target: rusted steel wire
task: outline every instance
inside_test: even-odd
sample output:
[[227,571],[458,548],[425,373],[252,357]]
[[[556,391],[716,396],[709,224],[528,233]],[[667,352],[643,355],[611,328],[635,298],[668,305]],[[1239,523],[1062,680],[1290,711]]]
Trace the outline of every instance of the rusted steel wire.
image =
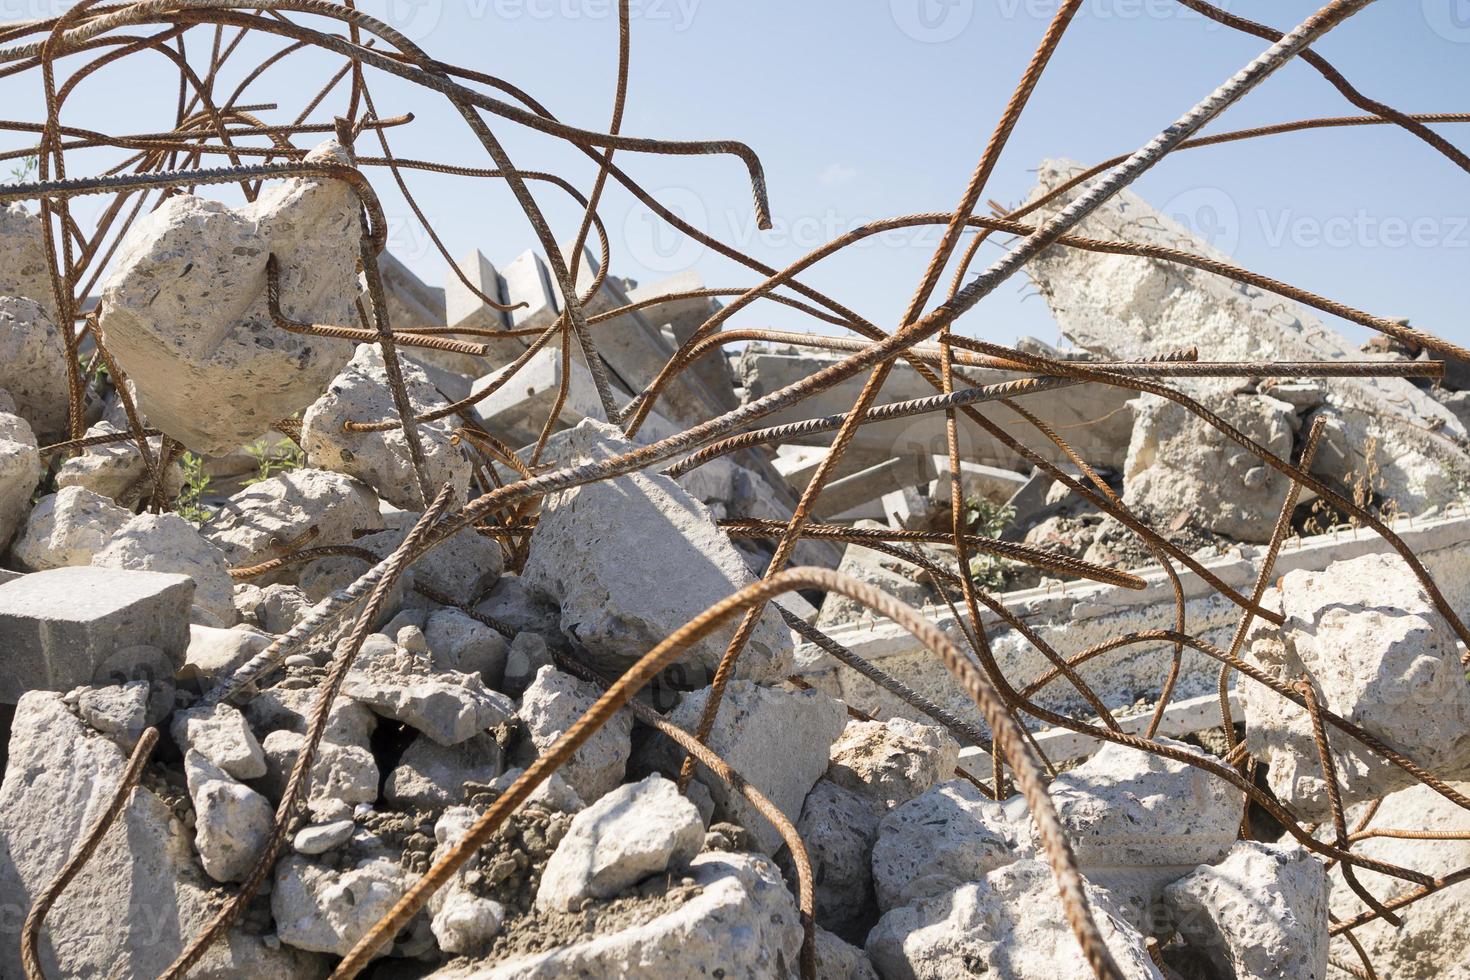
[[[1370,909],[1331,928],[1358,951],[1364,976],[1374,972],[1351,930],[1470,876],[1467,872],[1435,878],[1353,854],[1359,840],[1422,833],[1409,828],[1369,831],[1345,826],[1328,738],[1349,737],[1461,807],[1470,801],[1402,754],[1335,714],[1310,691],[1276,683],[1238,655],[1253,619],[1280,626],[1282,617],[1259,605],[1300,492],[1308,488],[1394,547],[1463,641],[1470,638],[1424,566],[1379,516],[1309,473],[1321,420],[1295,463],[1265,451],[1202,403],[1163,384],[1173,378],[1395,377],[1436,380],[1445,368],[1437,361],[1202,362],[1190,351],[1137,362],[1061,361],[956,335],[956,320],[1043,250],[1053,245],[1190,267],[1309,306],[1448,357],[1470,357],[1463,347],[1253,271],[1157,245],[1089,239],[1071,232],[1086,215],[1173,151],[1335,126],[1398,125],[1465,170],[1470,160],[1428,125],[1470,121],[1467,113],[1407,114],[1367,98],[1307,45],[1372,0],[1336,0],[1287,35],[1194,0],[1180,3],[1273,47],[1142,149],[1085,171],[1022,207],[989,219],[974,214],[1003,147],[1081,2],[1060,3],[954,210],[871,221],[776,271],[684,221],[613,162],[619,152],[734,156],[745,165],[759,227],[770,224],[763,172],[753,150],[732,141],[656,141],[622,134],[631,48],[628,0],[620,0],[617,79],[606,133],[567,125],[511,83],[468,67],[444,64],[383,22],[331,0],[154,0],[106,5],[87,0],[58,17],[0,27],[0,78],[39,70],[46,104],[45,122],[0,122],[0,131],[35,134],[41,179],[0,188],[0,202],[38,198],[45,221],[53,298],[67,326],[69,438],[42,450],[51,455],[114,442],[135,442],[146,471],[134,488],[155,509],[168,507],[165,473],[183,447],[145,426],[92,319],[73,315],[154,196],[231,183],[252,200],[265,180],[290,176],[349,182],[363,208],[362,271],[368,285],[359,326],[299,324],[281,313],[274,260],[268,271],[267,305],[276,327],[381,346],[397,417],[349,421],[349,431],[404,429],[421,494],[429,496],[418,424],[458,416],[455,437],[475,463],[471,500],[440,522],[434,507],[388,559],[354,546],[283,542],[277,558],[230,572],[239,581],[329,555],[351,555],[369,567],[207,695],[205,704],[244,697],[287,654],[352,614],[357,639],[398,572],[458,531],[499,539],[511,569],[519,569],[534,545],[535,512],[546,495],[654,467],[674,477],[736,450],[835,432],[834,446],[786,521],[740,514],[719,522],[729,535],[777,542],[765,581],[704,612],[622,678],[574,730],[582,738],[641,686],[637,674],[699,632],[741,614],[696,736],[706,733],[745,637],[780,584],[813,583],[845,595],[833,574],[782,570],[802,539],[857,544],[907,562],[932,579],[974,655],[938,645],[912,611],[867,596],[934,650],[981,707],[989,733],[944,710],[783,610],[794,632],[964,740],[993,750],[997,792],[1007,763],[1024,763],[1017,783],[1040,818],[1033,720],[1176,759],[1229,783],[1284,823],[1288,833],[1341,869]],[[1087,460],[1028,407],[1040,393],[1062,398],[1084,383],[1168,397],[1292,481],[1251,595],[1236,591],[1134,514]],[[973,580],[967,569],[971,550],[1126,589],[1145,585],[1133,574],[970,533],[964,525],[959,429],[971,425],[1124,525],[1157,559],[1174,589],[1173,629],[1122,634],[1066,657]],[[550,326],[501,330],[389,323],[377,256],[387,237],[382,211],[363,170],[385,167],[439,255],[451,257],[408,186],[406,172],[505,181],[551,264],[563,311]],[[699,359],[745,340],[795,344],[840,355],[809,378],[614,457],[571,466],[540,461],[568,393],[573,337],[588,365],[604,415],[635,437],[663,391]],[[949,532],[860,531],[817,522],[825,484],[862,426],[943,411],[951,478]],[[755,286],[669,294],[588,315],[609,274],[613,256],[598,206],[614,182],[671,228],[756,274]],[[1307,710],[1332,804],[1331,844],[1313,839],[1304,824],[1236,767],[1254,762],[1236,738],[1223,694],[1235,674]],[[814,265],[886,229],[939,225],[943,236],[898,323],[886,331],[802,280]],[[62,124],[62,108],[80,82],[145,51],[178,69],[174,129],[115,135]],[[732,300],[698,327],[631,402],[619,405],[596,341],[622,317],[663,303],[706,297]],[[1286,61],[1299,55],[1369,116],[1311,119],[1206,136],[1199,129]],[[380,116],[373,94],[378,72],[442,99],[460,114],[494,166],[413,158],[391,145],[414,115]],[[1223,721],[1232,746],[1223,762],[1198,759],[1154,739],[1188,648],[1219,661]],[[1144,737],[1127,735],[1077,671],[1082,664],[1140,642],[1173,648]],[[532,446],[521,452],[478,423],[469,408],[514,380],[534,355],[559,341],[563,380]],[[396,347],[487,357],[512,337],[519,347],[503,375],[471,397],[428,407],[408,404]],[[630,708],[697,759],[767,812],[797,856],[805,973],[812,970],[812,872],[791,823],[701,744],[633,701]],[[314,51],[334,59],[290,123],[272,126],[254,114],[274,107],[247,102],[252,85],[277,63]],[[529,128],[586,155],[596,170],[589,193],[559,176],[516,166],[491,123]],[[75,356],[89,336],[118,387],[128,432],[84,438],[79,427],[88,382]],[[1188,632],[1178,565],[1243,610],[1230,648],[1219,651]],[[1114,975],[1090,919],[1058,825],[1043,831],[1067,916],[1099,976]],[[1018,690],[994,659],[981,615],[987,610],[1048,658],[1050,670]],[[722,326],[759,299],[853,332],[854,338]],[[860,398],[840,413],[762,428],[752,426],[861,374]],[[578,228],[565,258],[527,185],[548,182],[578,203]],[[216,77],[247,36],[280,41],[224,99]],[[485,817],[501,821],[576,745],[563,738]],[[353,155],[353,165],[305,164],[291,137],[332,131]],[[879,405],[884,379],[902,361],[937,392],[931,397]],[[1076,688],[1098,720],[1079,720],[1037,704],[1037,693],[1060,677]],[[68,175],[68,151],[125,150],[125,161],[98,178]],[[1352,877],[1361,866],[1414,883],[1416,890],[1379,902]],[[1049,460],[977,408],[998,401],[1049,447]],[[980,244],[996,234],[1016,237],[1000,259],[965,283]],[[112,196],[94,228],[83,229],[68,208],[83,193]],[[338,969],[349,976],[393,930],[386,918]],[[207,68],[190,63],[183,40],[200,28],[214,31]],[[218,916],[167,975],[181,977],[223,927]],[[330,124],[311,119],[349,80],[348,113]],[[432,602],[457,607],[510,637],[515,630],[428,588],[416,586]],[[463,285],[494,310],[512,309],[451,264]],[[582,245],[598,235],[598,266],[582,290]],[[952,569],[911,546],[942,543],[955,549]],[[953,287],[927,311],[946,266],[959,254]],[[1079,195],[1043,222],[1022,219],[1075,190]],[[376,134],[380,156],[358,156],[353,144],[364,133]],[[85,52],[88,60],[62,78],[61,58]],[[334,34],[297,23],[296,16],[329,19]],[[394,915],[433,891],[426,878]],[[292,819],[283,800],[274,843]],[[226,157],[229,167],[202,168],[205,155]],[[1019,375],[996,384],[975,369]],[[331,705],[329,682],[315,704]],[[243,904],[244,888],[220,915]]]

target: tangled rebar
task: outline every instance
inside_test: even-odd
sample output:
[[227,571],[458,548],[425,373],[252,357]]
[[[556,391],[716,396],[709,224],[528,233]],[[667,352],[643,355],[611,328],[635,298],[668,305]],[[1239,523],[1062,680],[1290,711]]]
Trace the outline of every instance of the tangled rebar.
[[[1164,756],[1230,784],[1305,847],[1335,864],[1366,910],[1331,927],[1375,974],[1353,931],[1379,918],[1393,922],[1417,900],[1470,877],[1470,867],[1438,877],[1370,858],[1354,846],[1375,836],[1412,835],[1415,828],[1349,828],[1338,792],[1332,744],[1352,740],[1464,809],[1470,802],[1449,783],[1320,702],[1310,684],[1283,685],[1239,655],[1250,624],[1283,620],[1261,602],[1299,497],[1307,491],[1380,537],[1399,555],[1463,644],[1470,632],[1422,562],[1380,514],[1311,468],[1322,430],[1314,426],[1298,459],[1282,458],[1170,381],[1177,378],[1438,377],[1444,364],[1434,360],[1208,362],[1192,350],[1156,351],[1153,360],[1065,360],[972,340],[953,332],[960,317],[1049,248],[1081,250],[1191,268],[1330,313],[1442,357],[1470,362],[1470,350],[1251,270],[1157,245],[1077,236],[1081,221],[1173,152],[1303,130],[1394,125],[1470,173],[1470,159],[1428,124],[1470,122],[1470,114],[1405,114],[1363,95],[1309,46],[1372,0],[1333,0],[1290,32],[1278,32],[1197,0],[1177,2],[1270,47],[1141,148],[1091,168],[1006,215],[975,214],[1004,146],[1082,3],[1061,0],[954,210],[873,221],[776,270],[682,220],[613,160],[635,154],[734,156],[745,166],[758,225],[771,224],[764,175],[756,152],[734,140],[672,141],[623,134],[629,60],[629,0],[620,0],[618,76],[606,131],[569,126],[512,83],[473,68],[448,64],[346,0],[84,0],[56,18],[0,25],[0,78],[38,75],[44,91],[44,119],[0,123],[28,141],[0,159],[37,158],[37,178],[0,186],[0,203],[37,202],[44,225],[53,301],[66,345],[68,387],[67,439],[45,448],[57,459],[111,439],[132,441],[144,460],[147,506],[168,510],[167,467],[186,447],[145,425],[87,301],[132,226],[174,191],[230,183],[253,201],[266,180],[293,176],[340,182],[355,194],[361,216],[359,264],[367,286],[358,324],[297,323],[280,310],[278,259],[269,262],[269,313],[277,329],[379,346],[396,415],[349,420],[351,432],[402,430],[426,514],[388,559],[360,548],[289,542],[278,558],[234,573],[241,580],[328,555],[360,558],[368,568],[208,694],[205,702],[241,701],[289,655],[334,628],[348,633],[322,686],[269,843],[249,875],[164,975],[181,979],[249,904],[299,818],[316,747],[343,676],[399,574],[464,527],[500,542],[512,568],[524,564],[545,496],[653,467],[678,476],[730,454],[825,431],[831,445],[784,522],[751,513],[722,522],[729,535],[775,542],[762,579],[694,617],[617,678],[567,663],[607,687],[600,700],[511,786],[360,940],[332,976],[355,977],[535,789],[625,704],[686,751],[685,783],[697,761],[748,798],[780,831],[793,855],[805,928],[801,975],[814,977],[812,871],[793,823],[706,746],[728,684],[767,603],[797,588],[841,594],[908,631],[956,680],[979,708],[983,729],[927,699],[813,626],[787,615],[798,633],[995,760],[988,796],[1018,789],[1037,828],[1066,919],[1097,977],[1122,977],[1089,908],[1080,871],[1046,786],[1050,765],[1027,731],[1039,723]],[[1183,407],[1290,482],[1268,549],[1249,593],[1236,590],[1132,509],[1086,459],[1025,405],[1040,393],[1063,400],[1087,385],[1159,396]],[[1053,573],[1136,589],[1144,583],[1127,571],[976,533],[965,523],[961,430],[981,432],[1125,527],[1161,564],[1173,588],[1172,623],[1064,655],[968,573],[972,556],[984,553]],[[409,174],[508,184],[550,265],[562,312],[547,326],[494,330],[390,322],[380,265],[386,224],[370,177],[385,169],[465,287],[497,311],[507,309],[454,264],[409,191]],[[514,379],[539,351],[557,346],[564,366],[578,351],[593,381],[603,418],[633,437],[679,378],[727,344],[763,340],[833,352],[831,363],[797,382],[613,457],[576,465],[542,460],[569,390],[570,370],[532,447],[520,453],[470,410]],[[856,434],[867,424],[943,413],[949,469],[951,533],[879,532],[835,526],[815,516]],[[597,205],[613,181],[669,226],[750,271],[753,286],[675,293],[589,314],[614,259]],[[1227,694],[1236,673],[1309,712],[1333,819],[1326,839],[1261,785],[1239,741]],[[912,225],[942,226],[942,237],[900,321],[885,329],[803,280],[808,269],[874,234]],[[179,72],[175,128],[163,133],[106,133],[63,124],[68,98],[89,75],[120,72],[142,51],[168,58]],[[630,399],[615,389],[601,353],[607,327],[632,311],[702,295],[728,299]],[[966,623],[965,648],[910,606],[831,571],[789,566],[801,541],[857,542],[923,569]],[[1204,127],[1294,57],[1303,58],[1366,115],[1313,119],[1203,137]],[[455,108],[489,161],[416,160],[396,155],[389,143],[414,117],[378,115],[374,81],[390,75]],[[681,731],[632,698],[693,641],[738,620],[696,730]],[[1231,752],[1222,760],[1182,751],[1156,737],[1189,648],[1220,663],[1220,726]],[[1153,718],[1143,736],[1126,733],[1078,667],[1124,647],[1166,643],[1172,664],[1156,684]],[[492,384],[423,412],[405,390],[397,352],[417,348],[505,362]],[[288,124],[269,124],[250,100],[252,83],[290,53],[315,50],[333,70]],[[563,141],[596,163],[596,179],[585,194],[560,176],[518,167],[495,132],[514,124]],[[457,510],[431,481],[419,435],[422,425],[452,418],[462,445],[479,461],[473,493]],[[1189,631],[1181,566],[1239,609],[1239,623],[1225,651]],[[982,626],[982,607],[1034,644],[1052,670],[1026,684],[1005,675]],[[130,423],[124,435],[85,437],[85,407],[95,364],[105,364]],[[733,314],[764,301],[850,332],[848,336],[722,327]],[[572,248],[564,254],[527,184],[540,181],[569,194],[583,212]],[[857,377],[862,391],[845,411],[763,428],[760,421]],[[95,847],[99,829],[27,921],[27,974],[40,980],[35,944],[45,910]],[[229,93],[215,88],[248,36],[280,43]],[[354,157],[351,165],[307,161],[295,138],[333,133]],[[936,394],[878,405],[886,379],[904,363]],[[1071,685],[1097,722],[1040,704],[1038,692],[1058,680]],[[73,176],[67,155],[112,148],[125,156],[99,175]],[[1379,898],[1353,875],[1367,869],[1414,885],[1405,894]],[[1003,406],[1035,432],[1044,453],[977,408]],[[981,244],[996,233],[1013,241],[983,272],[969,273]],[[84,194],[108,199],[91,228],[74,219],[71,203]],[[595,232],[601,255],[591,280],[578,277],[584,242]],[[949,544],[955,564],[946,568],[919,547]],[[189,56],[185,38],[207,37],[207,62]],[[1000,368],[1015,376],[996,384],[966,371]],[[346,82],[345,106],[330,119],[324,107]],[[125,791],[153,746],[152,737],[139,746]],[[931,300],[960,253],[948,294]],[[1041,209],[1076,194],[1045,219]],[[370,137],[381,155],[359,151]]]

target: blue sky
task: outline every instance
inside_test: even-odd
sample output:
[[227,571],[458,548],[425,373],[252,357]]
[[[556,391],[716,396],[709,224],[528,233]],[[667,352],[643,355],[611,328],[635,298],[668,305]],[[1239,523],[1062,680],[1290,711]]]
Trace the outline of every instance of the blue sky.
[[[767,171],[775,229],[756,231],[743,169],[732,157],[676,158],[620,153],[620,165],[692,221],[776,267],[868,219],[953,208],[1006,99],[1056,7],[1053,0],[634,0],[630,92],[623,132],[644,137],[741,139],[759,152]],[[1416,139],[1392,127],[1300,133],[1177,154],[1136,185],[1145,197],[1208,234],[1242,264],[1385,316],[1399,316],[1462,343],[1470,341],[1465,299],[1470,261],[1470,177]],[[1208,22],[1168,0],[1087,0],[998,166],[986,197],[1010,204],[1027,196],[1040,160],[1059,155],[1090,163],[1137,147],[1267,45]],[[362,9],[385,15],[438,58],[490,71],[523,87],[568,122],[600,130],[608,124],[616,62],[617,25],[614,0],[363,0]],[[1318,48],[1366,93],[1407,111],[1470,111],[1470,0],[1381,0],[1327,37]],[[410,173],[411,188],[454,255],[478,248],[501,266],[532,244],[531,231],[504,188],[489,181]],[[936,235],[907,233],[868,243],[813,269],[806,278],[873,320],[892,327],[933,249]],[[611,187],[601,208],[611,233],[615,272],[646,283],[691,266],[712,286],[749,286],[753,274],[660,232],[630,195]],[[392,134],[396,153],[490,167],[460,118],[431,95],[379,78],[373,82],[380,112],[416,111],[417,120]],[[174,97],[150,94],[148,72],[170,70],[157,58],[151,68],[104,71],[78,89],[65,121],[139,130],[167,126]],[[1212,126],[1211,131],[1355,111],[1312,68],[1295,62]],[[1017,279],[961,320],[961,332],[1002,342],[1026,333],[1055,341],[1057,332],[1043,301]],[[561,172],[586,189],[595,170],[585,157],[544,136],[491,120],[520,167]],[[375,180],[390,215],[390,247],[433,285],[443,284],[444,265],[382,172]],[[256,100],[295,106],[336,69],[324,56],[293,56],[261,79]],[[1286,30],[1317,8],[1315,0],[1229,0],[1228,9]],[[820,328],[788,308],[762,304],[742,314],[737,324],[794,329]],[[580,214],[554,190],[536,191],[558,235],[572,235]],[[39,110],[39,78],[0,81],[0,99]],[[1470,149],[1470,125],[1438,127],[1455,144]],[[26,6],[47,0],[0,0],[0,12]]]

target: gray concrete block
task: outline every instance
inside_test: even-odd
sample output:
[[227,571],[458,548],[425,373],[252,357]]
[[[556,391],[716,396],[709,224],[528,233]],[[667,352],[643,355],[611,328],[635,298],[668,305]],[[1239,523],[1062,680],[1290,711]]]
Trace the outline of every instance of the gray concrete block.
[[127,654],[128,648],[150,647],[160,651],[175,666],[182,664],[189,639],[189,610],[193,600],[194,583],[184,575],[87,567],[66,567],[32,573],[0,585],[0,650],[5,651],[6,669],[0,679],[0,703],[15,704],[25,691],[40,689],[63,691],[95,682],[118,683],[117,673],[127,675],[136,660]]
[[535,252],[529,249],[505,267],[501,274],[502,296],[508,305],[526,303],[525,307],[511,311],[508,315],[512,328],[548,327],[557,319],[560,309],[545,261]]
[[[482,329],[504,329],[507,324],[505,313],[487,304],[467,286],[452,270],[445,278],[445,317],[449,326]],[[496,268],[477,250],[455,263],[458,268],[474,287],[493,299],[501,302],[500,281]]]

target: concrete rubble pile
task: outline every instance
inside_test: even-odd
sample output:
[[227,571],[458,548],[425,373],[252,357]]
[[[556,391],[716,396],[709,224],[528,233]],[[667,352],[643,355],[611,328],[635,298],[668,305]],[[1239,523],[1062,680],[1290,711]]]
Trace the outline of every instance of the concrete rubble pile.
[[[502,519],[520,531],[468,526],[413,563],[387,595],[328,709],[316,699],[352,625],[347,617],[238,690],[231,679],[402,543],[427,504],[403,429],[348,426],[398,418],[380,347],[278,329],[268,312],[266,260],[280,262],[283,313],[295,322],[358,324],[357,204],[338,182],[292,177],[241,209],[178,193],[132,228],[101,291],[97,327],[128,384],[94,383],[87,435],[127,434],[126,394],[158,436],[61,452],[69,399],[37,218],[17,206],[0,210],[0,712],[8,728],[0,800],[0,977],[20,977],[24,917],[103,812],[150,728],[160,740],[102,844],[47,914],[38,953],[50,977],[157,977],[235,891],[277,833],[284,842],[259,891],[197,966],[195,976],[323,977],[595,703],[612,683],[669,635],[765,573],[775,541],[729,532],[732,518],[787,522],[829,448],[831,432],[729,455],[674,477],[651,467],[557,491]],[[739,616],[686,643],[630,706],[613,713],[452,876],[368,969],[379,978],[796,977],[804,940],[793,839],[764,807],[784,813],[811,865],[819,978],[1080,977],[1092,974],[1058,896],[1044,833],[1011,783],[997,800],[983,717],[934,656],[849,597],[806,590],[762,609],[728,678],[719,669]],[[1467,813],[1376,749],[1381,745],[1470,794],[1470,689],[1454,632],[1403,561],[1366,541],[1305,533],[1278,573],[1240,652],[1250,670],[1368,734],[1373,746],[1333,728],[1331,773],[1324,772],[1308,707],[1237,671],[1226,693],[1245,745],[1228,763],[1219,724],[1218,662],[1189,650],[1151,751],[1034,728],[1054,767],[1047,786],[1102,941],[1128,978],[1321,978],[1352,950],[1328,930],[1366,908],[1328,859],[1334,798],[1369,826],[1465,831]],[[953,474],[939,414],[863,427],[810,518],[870,532],[950,532],[956,482],[970,533],[1139,576],[1142,587],[1082,582],[1067,569],[977,555],[968,571],[1029,629],[984,620],[989,655],[1018,690],[1051,670],[1030,636],[1070,657],[1108,635],[1172,626],[1173,594],[1154,556],[1102,509],[969,425]],[[840,354],[759,342],[704,357],[663,392],[637,434],[608,423],[582,352],[550,344],[509,376],[529,337],[492,341],[485,356],[398,347],[405,394],[417,413],[487,390],[469,409],[416,427],[429,491],[448,483],[459,505],[501,482],[620,456],[816,373]],[[1247,589],[1288,483],[1171,402],[1089,384],[1035,405],[1122,499],[1236,588]],[[1457,395],[1392,380],[1296,382],[1183,385],[1279,456],[1292,459],[1315,418],[1329,422],[1319,472],[1341,483],[1372,440],[1398,448],[1380,461],[1375,497],[1435,529],[1424,560],[1463,610],[1470,527],[1448,511],[1470,466]],[[1150,260],[1055,249],[1029,267],[1073,348],[1023,339],[1021,352],[1077,360],[1143,357],[1195,343],[1209,359],[1342,355],[1345,343],[1305,313]],[[554,325],[564,306],[543,257],[531,250],[500,267],[474,251],[435,289],[386,253],[379,258],[393,325],[497,331]],[[629,309],[596,330],[618,404],[639,393],[720,305],[687,273],[650,287],[608,276],[587,312]],[[1470,912],[1448,892],[1355,931],[1387,978],[1469,977]],[[963,630],[933,578],[890,551],[810,539],[793,562],[832,568],[921,610],[962,643]],[[1113,652],[1081,670],[1125,732],[1144,732],[1173,648],[1158,640]],[[790,628],[790,619],[814,624],[949,711],[939,720],[845,668]],[[1094,236],[1203,246],[1127,192],[1083,227]],[[1434,844],[1382,835],[1363,853],[1439,875],[1470,865],[1465,840]],[[1240,613],[1194,575],[1181,584],[1190,630],[1225,648]],[[707,746],[761,794],[759,804],[705,763],[692,766],[648,716],[693,732],[718,697]],[[1260,791],[1318,831],[1304,843],[1218,772],[1249,761]],[[848,410],[860,376],[764,419],[765,426]],[[1049,709],[1092,720],[1096,709],[1064,678],[1036,695]],[[911,365],[898,366],[880,404],[934,393]],[[306,793],[278,827],[294,766],[312,750]],[[1359,871],[1364,886],[1383,900],[1414,887],[1390,875]],[[904,546],[949,569],[956,549],[921,537]],[[992,384],[1017,374],[967,366],[964,384]],[[518,455],[480,453],[471,425]],[[582,289],[598,272],[589,252],[578,264]],[[1038,452],[1071,473],[1070,457],[1051,445]],[[333,142],[308,159],[347,159]],[[1070,171],[1048,163],[1042,189]]]

